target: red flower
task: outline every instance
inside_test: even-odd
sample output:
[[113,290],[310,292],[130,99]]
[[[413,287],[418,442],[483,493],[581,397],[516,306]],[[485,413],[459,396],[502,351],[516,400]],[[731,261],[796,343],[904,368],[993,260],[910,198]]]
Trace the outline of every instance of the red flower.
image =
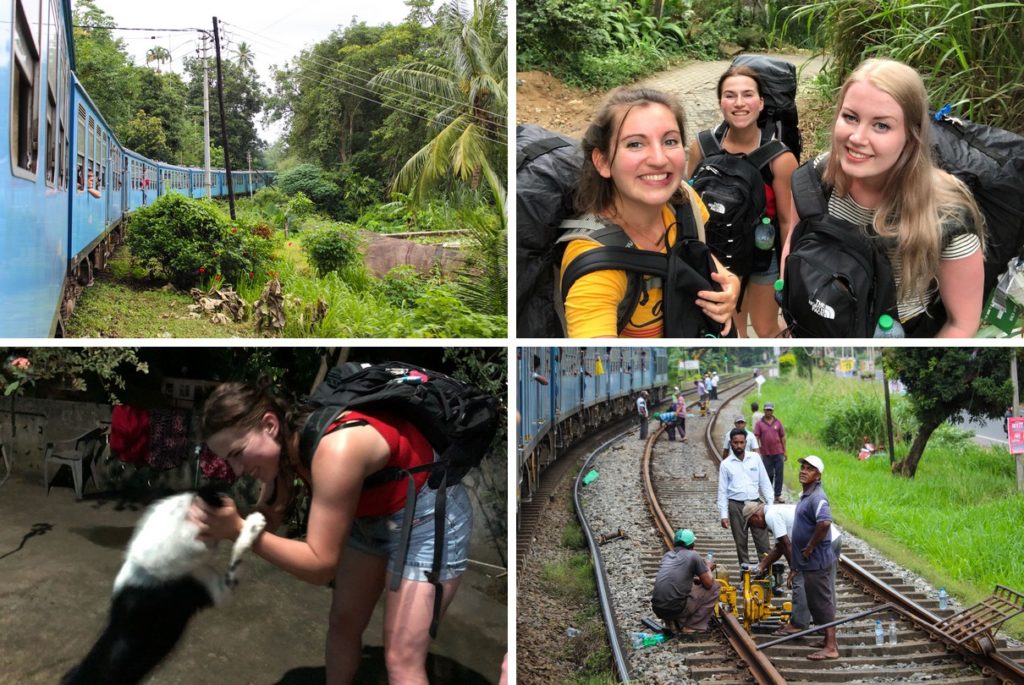
[[205,273],[205,267],[199,267],[198,272],[201,274]]
[[293,243],[290,240],[287,244],[288,246],[292,246]]
[[231,232],[234,233],[232,234],[237,233],[238,229],[237,227],[232,227]]
[[254,272],[250,271],[249,274],[250,279],[253,279],[255,276]]
[[219,281],[222,280],[222,276],[221,274],[217,274],[216,276],[215,274],[215,280]]
[[20,357],[12,359],[11,363],[12,367],[21,369],[25,369],[31,366],[31,362],[27,358]]

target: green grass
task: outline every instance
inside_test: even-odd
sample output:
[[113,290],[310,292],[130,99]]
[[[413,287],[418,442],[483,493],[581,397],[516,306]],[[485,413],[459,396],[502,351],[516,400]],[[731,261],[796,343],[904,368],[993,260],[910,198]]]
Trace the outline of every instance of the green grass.
[[[745,401],[774,402],[776,414],[786,427],[788,456],[785,480],[792,490],[799,490],[797,458],[812,453],[821,457],[826,465],[823,480],[836,522],[937,586],[943,586],[960,601],[968,605],[990,595],[997,583],[1024,592],[1024,545],[1021,541],[1020,525],[1024,518],[1024,495],[1016,492],[1014,459],[1003,448],[978,446],[959,437],[956,430],[941,429],[930,439],[914,479],[892,476],[887,456],[876,456],[864,463],[856,459],[859,443],[843,449],[828,449],[818,438],[832,400],[858,391],[882,399],[881,383],[847,379],[816,373],[813,386],[803,379],[770,379],[763,387],[760,397],[749,395]],[[1018,637],[1024,636],[1024,618],[1008,623],[1008,632]],[[907,448],[897,445],[897,459]]]

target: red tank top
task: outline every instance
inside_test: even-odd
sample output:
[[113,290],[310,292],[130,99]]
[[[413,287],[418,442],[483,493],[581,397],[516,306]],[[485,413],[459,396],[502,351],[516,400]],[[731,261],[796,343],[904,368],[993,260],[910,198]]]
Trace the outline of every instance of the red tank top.
[[[375,429],[387,442],[391,455],[386,467],[409,468],[434,462],[434,450],[415,425],[393,413],[385,410],[373,410],[371,414],[352,410],[346,414],[343,421],[337,421],[325,431],[325,435],[336,430],[345,423],[357,420],[364,421]],[[386,516],[396,513],[405,507],[407,488],[407,479],[396,480],[364,489],[360,497],[355,513],[355,517]],[[429,477],[429,471],[413,474],[418,492]]]

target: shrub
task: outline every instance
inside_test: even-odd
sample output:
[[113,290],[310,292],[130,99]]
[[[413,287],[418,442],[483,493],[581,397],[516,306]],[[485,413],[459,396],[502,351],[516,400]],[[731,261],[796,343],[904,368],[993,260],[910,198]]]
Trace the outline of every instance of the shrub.
[[303,248],[310,263],[321,276],[333,271],[337,271],[358,258],[359,254],[359,239],[354,229],[345,225],[331,224],[316,229],[304,232],[301,239]]
[[255,193],[252,198],[252,203],[262,209],[268,209],[283,204],[288,200],[285,195],[277,186],[271,186],[262,188]]
[[163,196],[150,206],[135,211],[130,217],[126,242],[134,258],[152,271],[160,273],[178,289],[187,289],[215,273],[233,281],[243,274],[259,270],[270,257],[271,245],[268,241],[227,222],[211,200],[193,200],[175,192]]
[[782,354],[778,359],[778,363],[780,375],[786,375],[796,368],[797,362],[795,355],[791,353]]
[[409,308],[424,289],[425,280],[412,265],[401,265],[389,271],[383,278],[376,282],[376,293],[385,301],[392,306],[398,308]]
[[323,170],[312,164],[302,164],[279,174],[277,180],[277,186],[288,195],[294,195],[300,192],[313,201],[317,208],[327,214],[335,215],[342,202],[342,191],[336,184],[331,181]]
[[878,397],[859,392],[839,394],[826,409],[825,420],[819,430],[818,438],[830,447],[838,449],[855,450],[861,445],[863,436],[877,444],[883,443],[886,435],[883,404]]

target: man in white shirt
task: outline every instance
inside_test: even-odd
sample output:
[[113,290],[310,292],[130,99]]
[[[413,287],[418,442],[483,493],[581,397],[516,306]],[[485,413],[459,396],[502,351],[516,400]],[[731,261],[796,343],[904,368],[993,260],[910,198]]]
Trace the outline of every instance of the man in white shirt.
[[640,440],[646,440],[648,433],[648,424],[649,412],[647,402],[648,392],[645,390],[640,392],[636,402],[638,418],[640,425]]
[[758,561],[770,548],[767,530],[748,527],[742,513],[745,505],[751,502],[759,502],[759,497],[771,502],[773,491],[767,473],[758,454],[746,451],[746,429],[733,429],[730,434],[730,455],[723,460],[720,467],[717,504],[722,528],[731,529],[740,563],[750,564],[748,548],[748,532],[753,537]]

